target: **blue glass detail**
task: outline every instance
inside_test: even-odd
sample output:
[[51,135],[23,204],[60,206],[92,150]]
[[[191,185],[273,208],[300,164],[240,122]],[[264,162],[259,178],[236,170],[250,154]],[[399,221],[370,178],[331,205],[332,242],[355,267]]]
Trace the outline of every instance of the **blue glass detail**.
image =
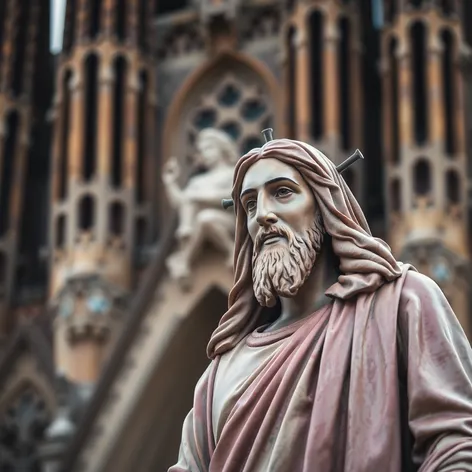
[[242,109],[242,115],[245,120],[250,121],[255,121],[262,116],[262,115],[266,110],[265,104],[257,100],[250,100],[245,102]]
[[227,107],[231,107],[235,105],[239,100],[241,95],[239,90],[235,86],[231,85],[227,85],[223,90],[218,99],[220,104]]
[[210,110],[203,110],[197,114],[194,123],[197,128],[201,130],[202,129],[214,126],[216,121],[216,114],[215,110],[214,110],[208,109]]

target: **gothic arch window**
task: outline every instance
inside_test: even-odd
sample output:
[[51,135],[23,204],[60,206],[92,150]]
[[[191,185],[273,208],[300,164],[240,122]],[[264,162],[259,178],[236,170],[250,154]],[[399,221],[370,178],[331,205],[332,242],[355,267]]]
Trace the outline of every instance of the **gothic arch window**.
[[100,31],[100,24],[102,11],[102,0],[91,0],[91,4],[90,6],[91,10],[90,25],[90,36],[92,39],[96,38]]
[[431,185],[432,181],[430,164],[426,158],[420,158],[417,162],[414,167],[413,175],[414,177],[413,181],[414,183],[414,191],[417,196],[425,196],[430,194],[431,190]]
[[385,18],[386,22],[391,23],[393,23],[395,16],[397,12],[397,0],[386,0],[385,5]]
[[410,38],[412,50],[411,59],[411,65],[413,76],[413,93],[414,101],[413,105],[414,121],[414,137],[417,145],[421,145],[425,143],[427,139],[428,119],[427,95],[428,89],[426,65],[426,55],[427,33],[425,25],[421,22],[417,21],[412,26],[410,30]]
[[86,195],[80,200],[79,205],[79,227],[81,230],[88,231],[92,229],[94,224],[95,214],[95,203],[93,197],[90,195]]
[[94,176],[96,168],[97,146],[98,107],[98,84],[99,60],[96,54],[89,54],[85,60],[85,102],[84,125],[85,133],[83,163],[83,177],[85,181],[89,180]]
[[10,402],[0,413],[0,470],[7,472],[21,471],[40,472],[41,468],[37,449],[43,440],[45,430],[50,420],[50,416],[44,400],[32,386],[26,385]]
[[[228,72],[222,77],[221,81],[201,96],[200,102],[190,113],[186,128],[189,144],[193,147],[198,132],[205,128],[214,127],[222,130],[231,136],[238,146],[241,153],[262,145],[261,130],[271,125],[272,111],[268,98],[264,92],[262,84],[247,82],[236,74]],[[194,153],[189,149],[190,154]]]
[[[2,1],[1,3],[0,1],[0,44],[4,45],[3,44],[4,35],[6,24],[6,9],[7,3],[6,1]],[[3,47],[0,47],[0,70],[1,70],[3,54]]]
[[146,243],[147,235],[147,223],[145,218],[144,217],[140,217],[136,219],[135,232],[135,246],[139,248],[143,247]]
[[447,202],[450,204],[456,204],[460,203],[460,196],[461,192],[460,185],[460,180],[458,174],[455,170],[449,170],[446,174],[446,190]]
[[148,128],[147,113],[147,109],[149,101],[149,82],[148,71],[142,70],[139,75],[139,90],[137,115],[137,131],[138,135],[137,144],[136,187],[135,185],[136,194],[136,202],[141,203],[146,200],[146,166],[148,151],[146,138],[148,135],[147,126]]
[[66,237],[66,217],[65,215],[61,215],[57,218],[56,223],[56,233],[55,231],[56,246],[58,249],[62,249],[65,247]]
[[115,15],[115,33],[117,38],[121,41],[125,40],[126,34],[126,21],[128,13],[127,10],[127,4],[126,0],[117,0],[117,4],[114,10]]
[[338,59],[338,83],[339,125],[342,149],[349,150],[351,145],[351,128],[350,124],[351,108],[350,104],[351,96],[350,80],[351,74],[350,67],[351,47],[351,32],[349,20],[346,18],[341,18],[338,23],[338,27],[340,34],[340,39],[337,57]]
[[119,202],[113,202],[110,207],[109,214],[109,232],[111,235],[118,236],[123,235],[125,228],[125,209],[123,204]]
[[148,40],[149,42],[148,33],[148,15],[149,15],[148,11],[149,1],[147,0],[139,0],[138,25],[138,29],[137,33],[138,37],[138,44],[142,52],[147,53],[148,51]]
[[66,6],[66,15],[65,24],[63,45],[63,49],[64,53],[68,54],[70,52],[75,40],[76,26],[76,0],[68,0]]
[[16,23],[14,43],[13,62],[13,72],[11,75],[11,82],[10,87],[12,92],[15,97],[19,97],[23,93],[23,89],[25,77],[24,70],[28,41],[28,31],[30,24],[29,18],[32,10],[31,0],[18,0],[19,4],[19,16]]
[[391,208],[393,212],[399,212],[401,208],[401,184],[399,179],[394,179],[391,184]]
[[4,235],[9,227],[10,221],[11,194],[13,190],[14,164],[18,146],[20,126],[20,117],[18,111],[13,111],[8,114],[6,118],[6,136],[4,140],[3,151],[3,160],[0,170],[0,238]]
[[398,105],[399,101],[399,89],[398,62],[396,55],[396,51],[398,46],[398,42],[396,38],[391,38],[389,45],[389,54],[390,88],[389,92],[390,103],[391,145],[392,156],[394,163],[398,163],[400,158],[399,153],[399,109]]
[[470,26],[472,23],[472,1],[462,0],[462,30],[464,37],[465,41],[469,47],[472,47],[472,29]]
[[311,78],[310,83],[311,88],[310,92],[311,124],[311,134],[314,140],[318,140],[322,138],[324,133],[323,121],[324,111],[324,92],[323,69],[323,50],[324,18],[320,11],[316,10],[309,16],[309,35],[310,57],[310,74]]
[[296,29],[292,26],[288,32],[286,41],[287,65],[287,78],[288,100],[287,107],[288,105],[288,133],[290,138],[296,138],[296,119],[297,115],[296,98],[296,73],[297,63],[296,58],[297,54],[296,43]]
[[126,97],[127,77],[128,68],[127,63],[124,57],[120,56],[113,61],[114,85],[112,115],[113,130],[112,149],[112,185],[117,188],[121,186],[123,175],[123,167],[124,141],[123,137],[125,113],[124,112],[124,101]]
[[6,255],[2,252],[0,252],[0,297],[3,293],[2,294],[3,290],[2,284],[3,286],[6,280],[6,274],[7,262]]
[[62,87],[61,122],[60,125],[61,132],[60,141],[59,170],[59,185],[58,198],[62,200],[66,198],[67,192],[68,162],[69,143],[70,104],[71,95],[70,90],[70,84],[72,76],[72,70],[66,70],[63,76]]
[[455,104],[456,100],[455,91],[455,71],[454,62],[455,38],[449,30],[443,30],[440,35],[443,46],[442,61],[442,80],[443,89],[442,94],[444,111],[445,127],[445,151],[450,156],[454,155],[456,151],[456,142],[455,137],[456,127],[454,122],[455,114]]

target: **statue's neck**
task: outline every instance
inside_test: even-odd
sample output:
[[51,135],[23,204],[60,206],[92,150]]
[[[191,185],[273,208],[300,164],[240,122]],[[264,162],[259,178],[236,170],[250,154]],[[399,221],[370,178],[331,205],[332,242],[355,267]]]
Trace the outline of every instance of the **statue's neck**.
[[328,272],[326,266],[327,258],[323,247],[321,251],[318,255],[312,271],[303,285],[299,290],[296,296],[289,298],[280,297],[281,307],[281,314],[268,330],[272,331],[288,325],[310,315],[319,308],[330,302],[330,299],[323,294],[334,282],[332,278],[327,276]]

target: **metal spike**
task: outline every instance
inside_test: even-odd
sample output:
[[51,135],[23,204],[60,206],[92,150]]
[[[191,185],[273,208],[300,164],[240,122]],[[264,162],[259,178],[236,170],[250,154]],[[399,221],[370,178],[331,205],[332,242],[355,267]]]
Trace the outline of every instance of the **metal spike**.
[[274,139],[273,135],[273,131],[275,131],[271,128],[267,128],[267,129],[262,130],[261,134],[263,135],[266,143],[273,140]]

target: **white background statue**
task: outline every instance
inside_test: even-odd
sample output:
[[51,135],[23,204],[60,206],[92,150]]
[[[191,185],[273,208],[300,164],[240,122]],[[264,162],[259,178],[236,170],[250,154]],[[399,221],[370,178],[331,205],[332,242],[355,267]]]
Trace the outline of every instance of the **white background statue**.
[[232,211],[225,211],[221,205],[221,200],[228,197],[231,192],[234,166],[238,156],[235,144],[227,134],[217,129],[209,128],[201,131],[197,138],[197,148],[198,154],[196,162],[204,166],[205,172],[191,177],[185,187],[181,188],[178,182],[180,174],[180,167],[176,157],[171,157],[165,165],[162,177],[170,204],[179,212],[179,224],[176,234],[179,246],[177,251],[167,259],[167,263],[171,276],[183,282],[188,282],[192,261],[202,248],[203,243],[209,242],[215,247],[223,251],[227,258],[227,267],[232,267],[233,257],[235,217]]

